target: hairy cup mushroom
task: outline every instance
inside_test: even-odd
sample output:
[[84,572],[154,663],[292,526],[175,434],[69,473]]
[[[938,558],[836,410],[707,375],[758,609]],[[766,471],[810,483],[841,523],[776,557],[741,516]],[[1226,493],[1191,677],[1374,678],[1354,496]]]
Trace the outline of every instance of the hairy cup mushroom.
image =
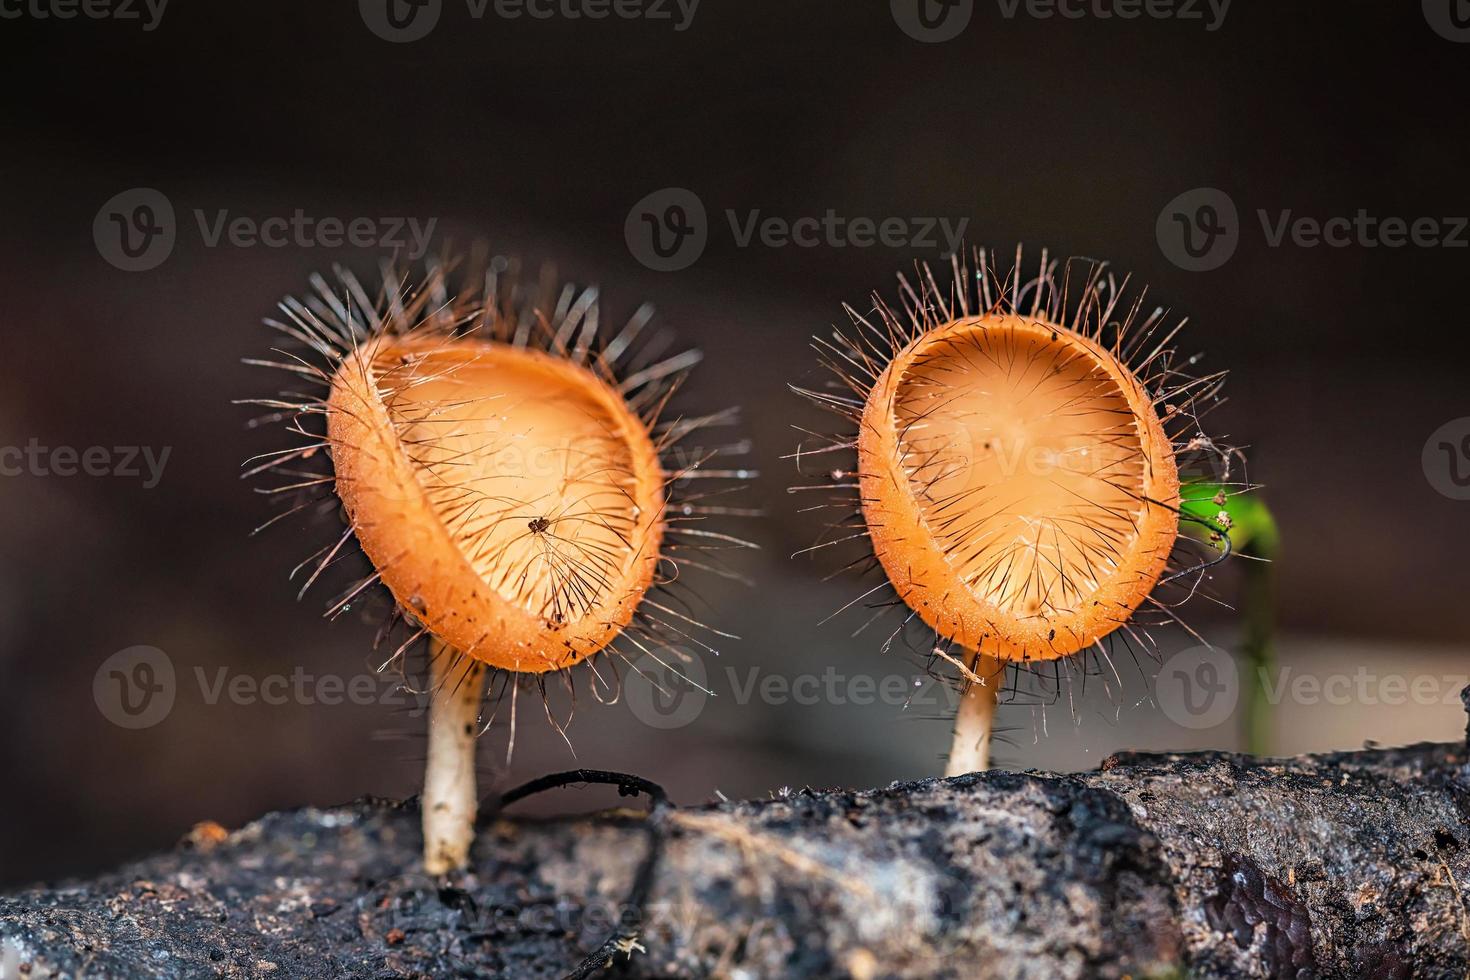
[[1018,264],[1002,282],[992,278],[987,254],[979,250],[974,269],[956,259],[948,292],[923,268],[917,290],[901,277],[902,311],[876,297],[872,314],[851,313],[855,330],[816,342],[825,365],[837,374],[836,390],[796,390],[855,423],[856,431],[834,436],[822,452],[856,452],[853,464],[833,471],[827,487],[857,492],[857,511],[841,529],[856,528],[900,601],[934,632],[934,654],[958,666],[964,685],[947,772],[952,775],[987,767],[996,704],[1006,667],[1051,662],[1093,649],[1129,623],[1159,585],[1180,573],[1170,565],[1179,536],[1180,482],[1174,454],[1195,428],[1199,398],[1214,396],[1222,376],[1198,379],[1183,374],[1175,362],[1163,310],[1142,318],[1138,301],[1123,306],[1122,289],[1094,262],[1080,282],[1058,282],[1044,252],[1037,277],[1023,282]]
[[[422,807],[426,870],[438,874],[467,864],[476,813],[475,746],[488,673],[535,680],[588,661],[620,638],[686,639],[701,624],[683,611],[649,598],[650,590],[674,580],[681,550],[711,539],[741,543],[689,525],[730,509],[670,499],[693,478],[741,479],[746,473],[703,468],[721,449],[686,454],[677,466],[667,455],[677,441],[732,414],[659,422],[659,413],[698,355],[691,351],[661,360],[638,349],[650,312],[644,307],[612,338],[600,337],[596,291],[525,292],[499,261],[473,264],[451,297],[445,269],[433,266],[424,285],[410,290],[392,269],[384,269],[385,294],[374,302],[350,273],[339,273],[337,289],[318,278],[309,300],[283,302],[284,321],[268,321],[306,349],[283,360],[258,361],[319,385],[319,393],[257,400],[309,442],[270,456],[252,471],[286,474],[291,482],[271,492],[303,492],[340,506],[347,526],[336,543],[322,550],[308,587],[354,539],[373,568],[331,607],[335,615],[371,586],[384,586],[411,635],[390,661],[421,637],[429,646],[430,730]],[[324,458],[329,468],[303,475],[294,467]]]

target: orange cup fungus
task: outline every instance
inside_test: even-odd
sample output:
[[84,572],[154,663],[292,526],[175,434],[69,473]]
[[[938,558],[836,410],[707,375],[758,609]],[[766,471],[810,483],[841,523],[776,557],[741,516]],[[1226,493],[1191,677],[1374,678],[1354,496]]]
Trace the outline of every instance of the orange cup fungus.
[[1177,622],[1171,608],[1155,597],[1160,587],[1216,561],[1178,562],[1182,449],[1216,448],[1198,429],[1199,404],[1216,396],[1224,375],[1194,377],[1176,360],[1165,310],[1142,313],[1142,295],[1125,302],[1128,287],[1092,260],[1069,261],[1062,270],[1043,253],[1035,276],[1022,275],[1020,249],[1010,273],[996,277],[983,249],[970,262],[955,255],[948,288],[922,265],[915,283],[901,276],[899,309],[875,295],[871,313],[847,308],[854,327],[814,342],[823,363],[837,378],[830,388],[795,390],[854,426],[807,455],[852,454],[852,464],[831,469],[828,482],[795,490],[830,490],[844,520],[831,526],[840,536],[818,548],[860,538],[872,548],[849,566],[877,565],[886,579],[861,599],[891,587],[896,596],[873,601],[874,606],[902,606],[934,631],[933,657],[959,666],[964,686],[949,773],[985,767],[995,700],[1007,665],[1052,663],[1091,650],[1108,657],[1104,642],[1116,634],[1145,647],[1152,641],[1134,629],[1135,614],[1147,604]]
[[908,343],[885,368],[866,399],[858,442],[861,501],[875,554],[904,600],[934,630],[964,648],[1005,660],[1052,660],[1088,648],[1127,619],[1153,589],[1167,563],[1177,535],[1179,484],[1172,448],[1146,390],[1119,360],[1095,341],[1046,319],[995,313],[948,321]]
[[[548,276],[533,290],[520,283],[507,262],[475,255],[452,297],[447,267],[432,262],[424,285],[412,289],[387,265],[382,296],[373,302],[353,274],[340,271],[335,286],[316,276],[311,296],[283,301],[284,321],[267,321],[296,344],[278,360],[252,360],[320,387],[318,394],[290,391],[254,401],[306,443],[267,456],[249,472],[284,475],[288,482],[264,492],[305,497],[276,519],[315,505],[340,508],[348,525],[337,542],[317,551],[306,591],[355,538],[372,569],[331,606],[335,616],[379,583],[394,599],[389,626],[405,622],[413,632],[388,661],[398,663],[415,640],[427,637],[432,698],[423,810],[426,869],[439,874],[468,864],[476,812],[475,751],[487,670],[514,686],[516,678],[540,680],[610,650],[621,636],[652,656],[678,659],[677,645],[705,627],[688,613],[650,598],[650,591],[674,582],[686,552],[747,543],[697,525],[737,510],[697,501],[712,490],[674,501],[681,487],[711,479],[742,481],[748,472],[706,468],[709,458],[741,452],[740,444],[688,452],[676,445],[694,432],[734,420],[730,412],[660,421],[660,413],[699,355],[690,351],[660,359],[667,337],[641,338],[652,312],[642,307],[614,336],[602,337],[596,289],[556,288]],[[594,685],[612,687],[593,667]]]
[[380,338],[347,355],[332,377],[327,427],[341,498],[361,546],[400,605],[444,644],[495,667],[524,674],[568,668],[606,647],[631,620],[637,605],[654,581],[663,529],[665,477],[648,427],[607,382],[579,364],[538,351],[470,338]]

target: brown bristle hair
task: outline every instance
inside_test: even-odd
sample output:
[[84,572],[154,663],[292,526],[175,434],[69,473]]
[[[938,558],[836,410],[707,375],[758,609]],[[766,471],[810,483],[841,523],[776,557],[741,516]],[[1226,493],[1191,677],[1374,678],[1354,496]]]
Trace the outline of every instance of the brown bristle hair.
[[[418,641],[434,639],[433,654],[483,662],[496,670],[491,695],[514,694],[522,677],[546,694],[546,677],[559,677],[574,692],[571,666],[585,664],[598,701],[616,701],[628,647],[658,657],[679,657],[679,643],[713,651],[704,637],[729,636],[703,624],[680,572],[690,566],[739,579],[713,552],[753,545],[708,524],[750,512],[719,502],[753,475],[743,468],[715,468],[713,459],[746,453],[743,441],[692,450],[683,444],[691,434],[736,421],[733,409],[696,417],[668,416],[667,407],[700,356],[692,350],[665,356],[673,340],[667,333],[645,336],[653,311],[643,305],[617,331],[603,331],[597,289],[560,285],[548,267],[531,286],[521,280],[515,263],[477,251],[463,260],[431,260],[417,286],[389,261],[380,266],[382,286],[374,299],[352,272],[336,268],[335,282],[313,275],[311,294],[279,304],[284,318],[265,321],[291,341],[275,358],[246,362],[286,372],[315,389],[244,401],[270,410],[251,424],[281,424],[297,444],[248,462],[246,476],[278,477],[282,482],[259,492],[287,499],[286,507],[257,531],[295,513],[341,515],[340,531],[292,572],[306,576],[300,595],[345,559],[367,557],[369,567],[328,602],[331,619],[378,592],[391,600],[375,646],[392,649],[376,668],[401,672]],[[567,496],[558,510],[488,492],[498,447],[483,438],[496,386],[508,370],[527,376],[519,404],[554,411],[586,423],[574,442],[550,451]],[[462,386],[461,400],[447,390],[425,403],[426,389]],[[599,670],[601,651],[612,656],[612,671]]]
[[[1219,403],[1224,374],[1193,375],[1198,356],[1180,359],[1171,345],[1184,324],[1160,307],[1144,312],[1146,290],[1132,291],[1099,261],[1073,258],[1060,263],[1044,252],[1028,276],[1019,247],[1009,272],[999,273],[984,248],[951,259],[950,281],[942,286],[928,265],[918,265],[914,280],[900,274],[897,309],[877,293],[867,314],[845,305],[852,329],[813,339],[821,363],[834,377],[822,388],[793,387],[798,394],[847,421],[849,429],[834,433],[810,432],[795,456],[802,471],[819,459],[825,479],[791,489],[825,498],[809,510],[838,513],[819,542],[798,555],[842,547],[854,552],[840,569],[881,578],[838,612],[860,604],[874,611],[858,632],[894,609],[903,617],[881,645],[888,650],[916,619],[928,628],[907,638],[932,672],[948,663],[965,683],[997,683],[970,670],[970,651],[1010,668],[1013,690],[1021,671],[1049,671],[1060,695],[1063,662],[1085,677],[1099,672],[1110,691],[1122,683],[1112,656],[1119,645],[1135,658],[1157,658],[1156,625],[1186,626],[1175,611],[1230,553],[1226,528],[1208,524],[1214,545],[1177,534],[1182,498],[1250,489],[1231,475],[1240,453],[1211,440],[1199,426],[1202,414]],[[1000,481],[988,485],[979,447],[961,444],[975,415],[999,397],[991,390],[959,394],[969,369],[1024,388],[1011,399],[1026,399],[1051,382],[1063,389],[1036,416],[1057,426],[1095,424],[1085,444],[1114,447],[1113,457],[1093,471],[1071,471],[1072,508],[1034,543],[1030,569],[1017,568],[1019,545],[999,550],[983,539],[986,522],[1014,516],[1017,500]],[[1076,491],[1089,480],[1108,500],[1088,500]],[[1202,474],[1210,477],[1208,492],[1195,485]],[[1082,392],[1099,404],[1081,407]]]

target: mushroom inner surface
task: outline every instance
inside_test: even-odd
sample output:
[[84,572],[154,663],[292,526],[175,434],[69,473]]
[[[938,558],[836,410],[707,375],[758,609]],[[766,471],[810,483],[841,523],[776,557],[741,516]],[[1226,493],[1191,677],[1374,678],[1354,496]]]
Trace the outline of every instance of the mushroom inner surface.
[[646,524],[636,504],[634,456],[618,420],[596,390],[597,380],[586,371],[503,345],[475,344],[427,349],[387,347],[373,359],[374,373],[398,439],[431,506],[481,580],[507,600],[554,624],[572,622],[619,596],[609,595],[633,561]]
[[962,584],[978,599],[1023,619],[1077,612],[1115,571],[1138,536],[1138,522],[1144,511],[1144,455],[1139,429],[1118,381],[1077,336],[1039,324],[996,326],[975,322],[937,337],[918,354],[900,381],[893,405],[904,469],[921,514]]

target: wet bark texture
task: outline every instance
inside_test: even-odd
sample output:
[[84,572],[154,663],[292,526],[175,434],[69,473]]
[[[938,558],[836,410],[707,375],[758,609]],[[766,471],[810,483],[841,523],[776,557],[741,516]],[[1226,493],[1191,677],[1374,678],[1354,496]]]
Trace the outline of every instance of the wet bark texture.
[[[1462,743],[1263,761],[1218,754],[1117,756],[1096,772],[1071,776],[995,773],[907,783],[864,792],[796,791],[773,799],[676,809],[659,805],[554,821],[487,813],[474,853],[475,871],[439,881],[417,871],[421,841],[416,805],[370,800],[335,809],[273,813],[232,834],[203,824],[179,848],[88,882],[25,890],[0,899],[0,977],[562,977],[620,926],[637,933],[598,975],[630,977],[1400,977],[1465,979],[1470,973],[1470,761]],[[646,900],[628,899],[650,845],[657,849]]]

